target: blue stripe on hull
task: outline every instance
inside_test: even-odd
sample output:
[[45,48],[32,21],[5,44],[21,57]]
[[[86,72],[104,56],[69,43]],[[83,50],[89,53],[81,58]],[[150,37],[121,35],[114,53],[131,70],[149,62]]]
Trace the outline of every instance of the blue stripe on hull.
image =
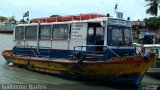
[[11,59],[4,57],[7,63],[12,63],[12,59]]
[[119,85],[126,85],[130,86],[137,87],[141,84],[141,81],[143,77],[141,76],[131,76],[123,77],[125,76],[115,77],[107,77],[109,76],[101,78],[97,78],[85,77],[85,78],[80,76],[72,75],[72,76],[65,74],[66,75],[62,74],[61,74],[57,76],[63,76],[76,79],[85,80],[93,80],[102,82],[106,83],[105,82],[107,83],[108,82]]
[[106,82],[107,83],[108,82],[119,85],[126,85],[130,86],[137,87],[141,84],[141,79],[142,81],[143,76],[124,76],[114,77],[110,76],[112,77],[109,76],[101,78],[84,77],[82,76],[83,77],[75,75],[63,74],[52,74],[55,75],[60,76],[65,77],[63,76],[70,78],[81,80],[91,80],[103,82],[105,83]]
[[[115,83],[123,84],[131,86],[130,85],[137,87],[139,86],[143,77],[139,75],[139,76],[130,75],[132,76],[127,75],[129,76],[123,76],[111,77],[113,76],[110,77],[106,76],[108,77],[98,78],[94,78],[97,80],[103,81],[107,81]],[[92,77],[91,79],[93,79]],[[88,78],[89,78],[89,77],[88,76]]]

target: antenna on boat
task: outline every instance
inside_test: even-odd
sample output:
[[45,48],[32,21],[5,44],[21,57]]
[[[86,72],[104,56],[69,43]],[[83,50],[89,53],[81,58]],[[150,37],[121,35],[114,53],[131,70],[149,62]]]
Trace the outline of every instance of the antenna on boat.
[[119,17],[117,15],[118,3],[116,3],[114,9],[114,18],[115,18]]
[[114,18],[115,18],[123,19],[123,13],[121,12],[116,11],[118,10],[118,3],[115,4],[114,13]]
[[118,7],[118,3],[116,3],[115,6],[114,11],[115,9],[114,13],[115,11],[115,15],[116,15]]

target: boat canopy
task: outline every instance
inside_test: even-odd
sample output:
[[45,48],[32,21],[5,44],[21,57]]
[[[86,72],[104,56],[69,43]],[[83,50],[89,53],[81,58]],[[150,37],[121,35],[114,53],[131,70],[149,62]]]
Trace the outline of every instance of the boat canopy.
[[88,20],[97,18],[102,17],[106,17],[106,15],[94,13],[90,13],[92,14],[80,14],[76,15],[62,16],[49,17],[43,18],[36,18],[31,20],[33,24],[34,23],[45,23],[56,22],[60,22],[73,21],[77,21]]
[[155,36],[155,34],[149,33],[145,33],[144,36]]

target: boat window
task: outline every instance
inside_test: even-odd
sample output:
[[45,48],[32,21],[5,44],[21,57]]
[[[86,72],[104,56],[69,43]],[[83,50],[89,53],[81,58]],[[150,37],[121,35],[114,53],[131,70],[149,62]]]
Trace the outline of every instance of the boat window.
[[56,40],[64,40],[68,39],[68,35],[69,27],[68,25],[54,25],[53,28],[53,39]]
[[40,28],[40,34],[39,38],[42,39],[51,39],[51,25],[41,25]]
[[26,39],[36,40],[37,38],[37,26],[28,26],[24,27],[26,28]]
[[132,44],[131,32],[131,28],[129,27],[115,26],[108,26],[107,34],[107,38],[108,42],[107,42],[109,46],[131,46]]
[[19,26],[15,28],[15,39],[17,40],[24,39],[24,26]]
[[122,28],[124,29],[124,39],[125,43],[123,43],[127,46],[133,45],[132,44],[131,35],[132,37],[131,32],[131,28],[126,27]]
[[103,31],[102,27],[97,27],[96,30],[96,36],[99,36],[100,40],[104,40],[104,29]]

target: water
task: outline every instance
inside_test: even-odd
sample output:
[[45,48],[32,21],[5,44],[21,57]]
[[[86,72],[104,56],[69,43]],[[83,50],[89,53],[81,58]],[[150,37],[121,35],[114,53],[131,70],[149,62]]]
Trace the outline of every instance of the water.
[[[129,87],[119,86],[107,83],[109,84],[104,84],[97,82],[87,81],[79,80],[75,80],[61,77],[50,75],[40,73],[27,70],[23,68],[13,67],[9,67],[6,63],[6,62],[2,56],[0,54],[0,88],[1,86],[1,85],[10,84],[25,84],[23,85],[30,84],[36,85],[38,84],[47,85],[47,87],[52,87],[52,90],[125,90],[135,90],[139,89],[139,90],[143,89],[144,90],[148,90],[153,89],[151,90],[156,90],[155,87],[157,87],[158,83],[160,86],[160,78],[159,80],[145,75],[142,81],[142,84],[143,88],[141,87],[137,88],[133,88]],[[0,34],[0,52],[7,49],[12,49],[13,45],[13,36],[10,34]]]

